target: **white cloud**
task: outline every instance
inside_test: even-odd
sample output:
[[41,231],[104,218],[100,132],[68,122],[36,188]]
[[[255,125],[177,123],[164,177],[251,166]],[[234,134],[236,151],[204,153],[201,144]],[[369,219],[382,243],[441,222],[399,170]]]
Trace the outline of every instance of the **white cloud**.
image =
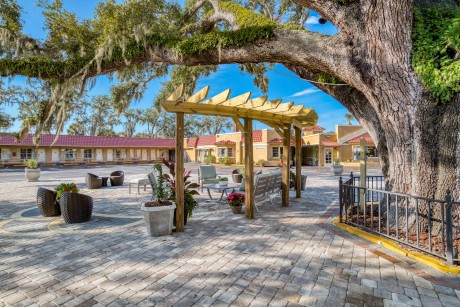
[[319,17],[315,16],[311,16],[307,19],[306,24],[308,25],[319,24]]
[[299,92],[297,92],[290,96],[291,97],[297,97],[311,94],[321,91],[318,89],[314,88],[310,88]]

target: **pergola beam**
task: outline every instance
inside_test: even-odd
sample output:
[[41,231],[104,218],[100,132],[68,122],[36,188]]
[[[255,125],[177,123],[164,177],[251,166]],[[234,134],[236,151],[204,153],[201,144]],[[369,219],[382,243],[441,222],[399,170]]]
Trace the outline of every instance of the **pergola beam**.
[[282,160],[283,164],[282,169],[282,207],[289,207],[289,199],[290,177],[290,145],[291,129],[290,125],[283,125],[283,151]]
[[253,147],[252,124],[252,119],[248,118],[244,118],[244,127],[243,134],[244,132],[245,158],[245,192],[246,214],[247,219],[254,219],[254,206],[255,202],[254,197],[254,182],[253,159]]
[[295,132],[295,146],[296,176],[296,180],[295,184],[296,188],[296,198],[301,198],[301,172],[302,152],[302,140],[301,129],[300,129],[296,127],[294,128]]

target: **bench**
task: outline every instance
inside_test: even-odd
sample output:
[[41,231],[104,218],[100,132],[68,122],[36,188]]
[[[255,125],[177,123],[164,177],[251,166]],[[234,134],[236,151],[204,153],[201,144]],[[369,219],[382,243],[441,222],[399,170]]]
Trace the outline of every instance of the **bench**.
[[[269,173],[256,175],[254,178],[254,198],[255,202],[268,198],[273,206],[273,201],[270,196],[275,194],[279,194],[281,189],[282,175],[282,171],[274,171]],[[244,178],[240,187],[240,193],[244,194],[245,189]],[[256,211],[259,212],[257,205],[255,204]]]

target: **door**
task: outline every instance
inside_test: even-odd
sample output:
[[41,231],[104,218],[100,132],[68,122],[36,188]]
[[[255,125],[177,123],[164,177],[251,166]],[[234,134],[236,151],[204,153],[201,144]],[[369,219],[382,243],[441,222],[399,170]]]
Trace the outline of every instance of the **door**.
[[59,149],[52,149],[52,162],[54,163],[58,163],[60,161],[59,156]]
[[113,149],[107,149],[107,161],[113,161]]
[[147,153],[147,149],[142,149],[142,159],[143,161],[147,161],[148,159]]
[[157,160],[157,153],[156,149],[151,149],[150,154],[150,160]]
[[175,162],[175,150],[169,150],[168,155],[169,153],[169,161],[171,162]]
[[325,148],[325,161],[324,166],[332,166],[332,161],[333,163],[332,158],[333,148]]
[[38,156],[37,159],[39,163],[45,163],[46,161],[46,150],[44,149],[38,149],[37,154],[38,152]]
[[96,160],[99,162],[103,162],[103,156],[102,149],[96,149]]

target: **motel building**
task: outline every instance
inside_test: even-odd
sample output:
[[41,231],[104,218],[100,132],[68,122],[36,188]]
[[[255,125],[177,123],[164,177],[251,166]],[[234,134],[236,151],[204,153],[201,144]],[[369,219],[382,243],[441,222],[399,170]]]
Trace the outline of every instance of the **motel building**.
[[[23,141],[18,142],[13,135],[0,136],[0,166],[23,165],[27,159],[37,159],[41,165],[60,165],[134,163],[148,163],[159,162],[163,159],[175,161],[175,139],[92,136],[62,135],[54,142],[56,136],[52,134],[44,134],[35,152],[32,140],[32,135],[28,135]],[[324,128],[317,126],[303,128],[302,143],[302,165],[311,166],[329,166],[333,164],[335,158],[339,158],[343,164],[356,164],[357,157],[356,153],[359,149],[361,139],[365,139],[369,163],[379,163],[377,151],[372,139],[362,126],[354,125],[337,125],[335,132],[324,133]],[[235,128],[233,132],[214,135],[200,136],[184,139],[184,158],[186,162],[203,162],[207,155],[215,156],[217,164],[220,158],[226,158],[230,164],[242,164],[244,153],[244,141],[242,133]],[[254,162],[263,161],[265,166],[279,166],[283,152],[283,139],[278,133],[271,129],[253,130],[253,148]],[[291,156],[293,160],[295,152],[294,137],[291,137]]]
[[61,135],[54,143],[56,135],[52,134],[44,134],[41,138],[37,151],[35,152],[32,140],[32,135],[28,135],[23,141],[18,142],[13,135],[0,136],[0,165],[23,165],[27,159],[37,159],[40,164],[45,165],[65,165],[94,164],[105,163],[109,164],[116,163],[132,163],[141,162],[148,163],[165,159],[174,161],[175,155],[175,139],[137,138],[96,136]]
[[[379,165],[377,151],[375,145],[372,139],[365,129],[359,125],[337,125],[335,132],[324,133],[325,129],[319,126],[307,127],[302,130],[302,165],[311,166],[331,166],[337,157],[342,163],[352,165],[357,164],[357,157],[355,154],[359,149],[361,139],[365,139],[368,159],[368,163]],[[214,135],[201,136],[185,139],[184,143],[185,153],[185,161],[189,161],[204,162],[205,155],[215,155],[217,163],[221,157],[222,158],[228,157],[230,163],[243,164],[244,148],[244,141],[242,133],[235,127],[233,132]],[[253,139],[253,149],[254,163],[263,160],[265,166],[279,166],[283,152],[283,140],[281,136],[273,130],[269,129],[254,130],[252,135]],[[291,157],[294,158],[295,152],[294,135],[291,138]]]

